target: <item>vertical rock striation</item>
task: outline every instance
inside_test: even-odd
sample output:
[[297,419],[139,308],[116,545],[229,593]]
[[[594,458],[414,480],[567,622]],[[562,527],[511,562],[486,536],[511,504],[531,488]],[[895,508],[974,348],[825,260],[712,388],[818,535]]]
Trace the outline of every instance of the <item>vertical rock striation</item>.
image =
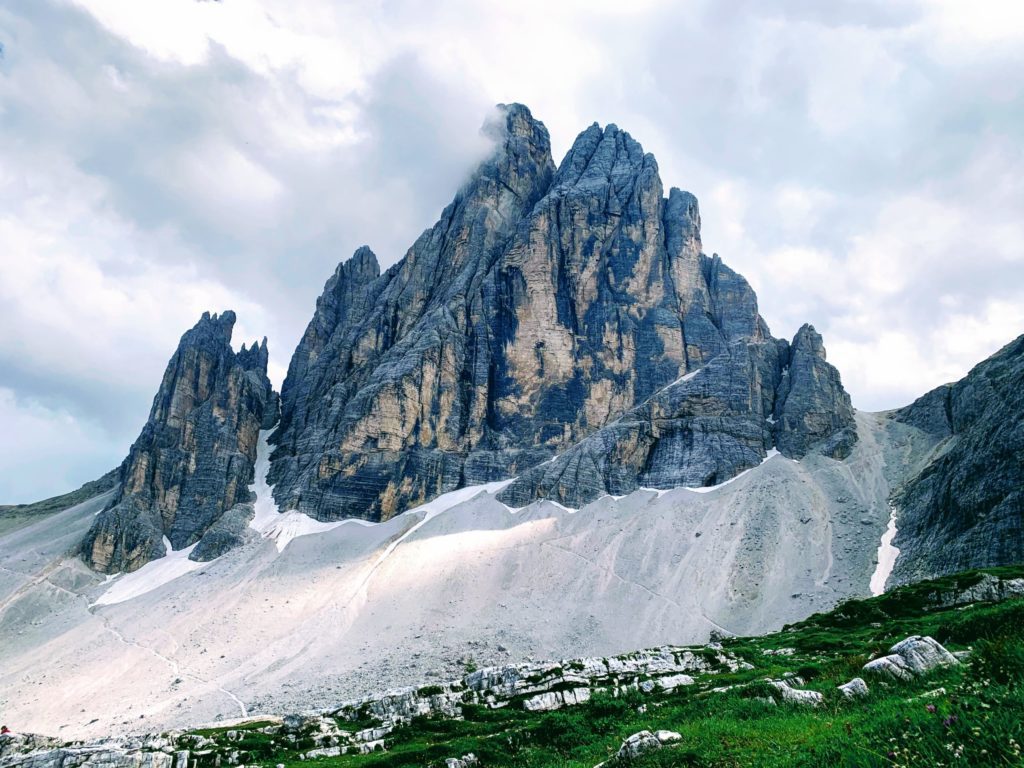
[[848,455],[856,440],[851,399],[842,386],[838,371],[827,362],[822,338],[811,325],[804,325],[797,333],[785,359],[776,399],[774,418],[777,422],[776,437],[779,451],[788,456],[801,456],[817,443],[819,452],[836,458],[843,458]]
[[892,500],[897,510],[898,532],[894,543],[900,550],[891,583],[905,583],[963,570],[1024,562],[1024,390],[1024,335],[972,369],[960,382],[940,386],[892,415],[893,419],[922,429],[941,439],[930,461],[898,489]]
[[239,530],[224,517],[229,513],[249,519],[251,511],[232,509],[249,501],[259,429],[272,426],[277,402],[266,374],[268,358],[267,340],[235,353],[229,345],[236,315],[229,310],[218,316],[205,313],[195,327],[185,333],[167,367],[144,428],[119,469],[120,491],[109,507],[99,514],[81,546],[83,560],[99,572],[131,571],[165,554],[167,540],[176,551],[197,543],[213,528],[219,541],[193,550],[196,559],[209,559],[230,546],[230,536],[225,538],[224,529]]
[[[510,499],[545,493],[576,502],[610,487],[720,482],[761,460],[776,438],[772,417],[778,407],[780,450],[795,457],[831,439],[830,455],[842,456],[854,434],[849,400],[812,329],[803,329],[792,347],[771,337],[749,284],[716,257],[702,253],[698,200],[675,188],[665,195],[655,161],[629,134],[612,125],[583,130],[557,170],[552,161],[547,131],[522,105],[507,105],[485,126],[495,150],[398,264],[381,274],[374,253],[363,247],[330,278],[290,365],[282,396],[270,477],[278,504],[325,521],[350,516],[380,521],[454,488],[517,475],[547,479],[520,483],[508,492]],[[563,466],[570,459],[587,464],[571,478]],[[683,385],[679,379],[707,366],[708,372]]]

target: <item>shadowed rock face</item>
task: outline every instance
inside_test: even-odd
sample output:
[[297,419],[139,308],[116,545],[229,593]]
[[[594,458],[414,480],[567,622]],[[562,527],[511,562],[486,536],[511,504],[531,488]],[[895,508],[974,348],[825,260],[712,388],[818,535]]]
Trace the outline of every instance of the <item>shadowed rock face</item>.
[[[331,277],[288,370],[270,475],[278,504],[324,520],[355,516],[380,521],[446,491],[524,473],[592,436],[590,460],[602,466],[571,484],[563,477],[558,498],[584,500],[601,488],[643,484],[667,487],[681,479],[720,482],[762,459],[775,440],[770,417],[780,405],[780,450],[795,457],[846,428],[853,435],[850,403],[812,328],[803,330],[790,361],[789,344],[774,340],[757,310],[756,296],[744,279],[701,250],[699,210],[694,196],[673,188],[666,198],[654,158],[623,130],[595,125],[582,132],[557,170],[552,162],[547,131],[523,106],[502,106],[486,128],[496,147],[436,223],[419,238],[402,261],[381,275],[372,251],[363,247]],[[701,394],[668,385],[722,357]],[[509,491],[518,499],[553,488],[547,481]],[[842,456],[852,437],[828,450]]]
[[228,310],[219,316],[205,313],[197,325],[185,333],[168,365],[147,422],[119,470],[121,487],[110,506],[99,514],[80,548],[84,561],[99,572],[131,571],[165,554],[165,536],[176,551],[196,543],[213,527],[217,538],[192,552],[207,560],[221,553],[231,540],[228,530],[240,535],[235,518],[221,521],[233,507],[249,502],[259,429],[273,425],[277,404],[266,374],[268,356],[266,340],[236,354],[229,345],[236,315]]
[[893,418],[942,438],[931,461],[893,496],[899,530],[894,543],[900,550],[893,576],[893,583],[908,583],[918,579],[975,568],[1024,562],[1024,358],[1024,335],[972,369],[960,382],[939,387],[893,414]]
[[822,339],[812,326],[805,325],[797,333],[785,359],[777,394],[774,417],[777,422],[776,439],[779,451],[787,456],[800,457],[817,444],[818,452],[837,458],[846,458],[856,440],[851,399],[842,386],[838,371],[827,362]]

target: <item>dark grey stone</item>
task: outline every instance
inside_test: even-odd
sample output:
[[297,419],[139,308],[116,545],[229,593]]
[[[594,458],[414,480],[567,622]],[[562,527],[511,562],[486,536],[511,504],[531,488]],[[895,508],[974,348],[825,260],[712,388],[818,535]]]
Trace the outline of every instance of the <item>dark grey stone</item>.
[[894,542],[900,552],[890,584],[900,584],[974,568],[1024,563],[1024,336],[1020,337],[972,370],[957,383],[938,387],[891,417],[946,439],[935,449],[932,459],[894,493],[898,532]]
[[250,503],[237,504],[229,509],[208,528],[188,558],[198,562],[210,561],[247,542],[255,539],[258,535],[249,525],[254,516],[254,506]]
[[[522,105],[509,105],[486,128],[496,147],[432,228],[424,233],[400,262],[381,275],[373,252],[363,247],[329,279],[306,332],[295,353],[282,391],[280,427],[275,434],[270,478],[278,504],[326,521],[348,516],[379,520],[458,487],[519,475],[558,454],[592,465],[567,487],[567,474],[559,482],[559,498],[584,499],[603,489],[687,481],[720,482],[759,461],[773,442],[769,422],[788,344],[772,339],[748,283],[719,260],[701,252],[699,207],[694,196],[673,188],[665,198],[656,162],[626,131],[595,125],[582,132],[556,171],[546,130]],[[786,452],[798,457],[812,445],[835,440],[828,453],[842,456],[852,431],[852,412],[835,370],[824,361],[819,337],[811,331],[797,358],[785,420]],[[713,392],[676,403],[674,389],[646,408],[676,408],[668,414],[635,411],[684,374],[704,367],[720,356],[723,370],[743,369],[739,379],[723,373]],[[640,440],[652,457],[650,466],[625,455],[630,440]],[[822,413],[830,401],[840,408],[829,420]],[[758,350],[751,365],[747,345]]]
[[789,348],[775,405],[776,439],[778,450],[785,455],[794,458],[802,457],[814,446],[818,452],[840,459],[848,456],[857,439],[850,397],[842,387],[839,372],[827,362],[822,339],[812,326],[805,324],[798,332]]
[[228,310],[219,316],[205,313],[197,325],[185,333],[168,365],[147,422],[119,470],[120,489],[109,507],[99,514],[81,546],[82,557],[93,569],[107,573],[134,570],[165,553],[164,536],[176,551],[197,542],[232,506],[249,501],[258,436],[268,405],[274,402],[266,370],[268,356],[266,340],[236,354],[229,345],[236,315]]

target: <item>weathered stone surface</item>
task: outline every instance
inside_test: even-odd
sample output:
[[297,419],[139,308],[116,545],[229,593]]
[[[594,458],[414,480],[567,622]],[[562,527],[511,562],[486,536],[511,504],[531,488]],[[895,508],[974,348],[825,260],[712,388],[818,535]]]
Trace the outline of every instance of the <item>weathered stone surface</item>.
[[856,677],[846,683],[838,686],[838,690],[847,698],[855,698],[869,695],[869,690],[865,681],[861,677]]
[[137,749],[127,749],[109,745],[91,745],[78,747],[64,747],[56,749],[25,754],[13,754],[0,757],[0,768],[173,768],[173,757],[163,752],[148,752]]
[[917,427],[943,439],[930,462],[899,489],[892,500],[897,510],[898,533],[893,544],[901,550],[890,584],[901,584],[974,568],[1012,564],[1024,561],[1024,335],[970,371],[960,382],[940,387],[893,414],[894,419]]
[[945,648],[931,637],[911,636],[891,647],[889,655],[867,662],[863,670],[898,680],[908,680],[925,675],[937,667],[958,665],[959,661]]
[[645,402],[586,438],[554,460],[527,471],[498,496],[508,505],[521,506],[541,496],[576,508],[605,494],[625,495],[639,488],[713,487],[760,463],[778,440],[779,452],[797,459],[813,448],[833,457],[843,454],[856,440],[852,409],[835,369],[825,361],[821,338],[808,326],[803,327],[790,346],[785,341],[740,339],[731,343],[703,367],[662,388]]
[[818,706],[823,703],[824,697],[820,692],[796,688],[792,687],[791,682],[787,680],[768,681],[779,693],[783,701],[786,702],[810,706]]
[[774,390],[779,378],[778,345],[774,342],[753,342],[738,340],[696,372],[683,377],[549,462],[524,473],[498,496],[510,506],[522,506],[539,497],[551,498],[571,507],[578,507],[605,494],[625,495],[641,487],[663,488],[712,486],[760,463],[772,445],[771,425],[766,417],[772,412]]
[[[270,478],[282,509],[296,508],[321,520],[350,516],[384,520],[409,506],[462,485],[465,454],[481,441],[487,414],[486,392],[491,341],[481,283],[524,217],[549,187],[554,171],[547,132],[522,106],[504,107],[487,129],[496,142],[496,150],[459,192],[438,223],[419,238],[402,261],[378,277],[376,259],[363,248],[327,284],[316,313],[296,353],[282,392],[282,416]],[[477,474],[494,475],[498,471],[485,460],[477,461]]]
[[[165,537],[176,551],[196,543],[235,506],[249,501],[258,435],[268,406],[273,407],[272,389],[266,375],[268,353],[266,341],[235,353],[229,344],[236,315],[228,310],[219,316],[205,313],[197,325],[185,333],[168,365],[147,422],[120,469],[120,489],[109,507],[100,513],[80,547],[84,561],[99,572],[131,571],[166,553]],[[240,534],[237,516],[224,520],[201,551],[205,557],[222,549]]]
[[[587,499],[602,488],[724,480],[761,460],[774,443],[771,418],[786,368],[785,454],[796,456],[853,425],[849,402],[812,329],[801,331],[791,364],[788,344],[772,339],[748,283],[719,260],[702,254],[697,200],[673,188],[666,199],[655,161],[629,134],[612,125],[585,129],[555,171],[546,130],[522,105],[503,106],[488,128],[496,147],[433,227],[423,234],[400,263],[381,274],[370,249],[360,249],[328,282],[290,366],[281,401],[282,413],[270,475],[278,505],[325,520],[356,516],[380,521],[446,491],[521,474],[615,423],[620,426],[589,447],[604,464],[584,475],[578,488],[566,488],[567,474],[559,473],[560,499]],[[706,367],[722,390],[700,394],[668,387],[684,375]],[[542,478],[509,494],[523,498],[551,480]],[[828,402],[846,403],[827,419]],[[655,395],[660,400],[637,413]]]
[[228,510],[207,529],[190,555],[191,560],[205,562],[215,559],[232,549],[259,536],[249,525],[254,515],[253,503],[235,504]]
[[344,703],[331,713],[343,721],[368,716],[379,719],[386,730],[419,716],[436,715],[459,717],[463,703],[502,708],[513,704],[529,711],[548,711],[587,702],[595,691],[621,691],[641,689],[645,692],[668,691],[696,682],[689,673],[714,673],[720,669],[733,671],[750,666],[721,649],[708,648],[712,655],[682,648],[667,647],[606,658],[591,657],[544,663],[531,663],[483,668],[467,675],[463,679],[440,684],[388,692],[382,696],[365,698]]
[[681,739],[681,734],[665,730],[660,730],[654,733],[645,730],[631,735],[625,739],[616,754],[616,760],[620,762],[629,762],[649,752],[660,749],[666,744],[677,742]]
[[788,358],[784,365],[775,403],[776,439],[778,450],[786,456],[801,457],[816,445],[818,452],[835,458],[846,458],[857,440],[850,397],[842,387],[838,371],[827,362],[822,339],[812,326],[804,325],[798,332],[788,350]]

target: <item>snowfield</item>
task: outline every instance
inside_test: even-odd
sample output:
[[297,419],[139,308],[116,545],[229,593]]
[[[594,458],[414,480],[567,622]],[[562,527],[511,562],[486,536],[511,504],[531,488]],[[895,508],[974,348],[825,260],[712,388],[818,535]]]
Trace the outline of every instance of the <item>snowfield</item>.
[[134,572],[118,575],[108,581],[110,585],[94,602],[93,606],[111,605],[135,598],[154,590],[184,575],[202,567],[205,563],[192,561],[187,558],[195,548],[195,544],[182,550],[174,551],[165,536],[164,542],[167,553],[165,557],[149,562]]

